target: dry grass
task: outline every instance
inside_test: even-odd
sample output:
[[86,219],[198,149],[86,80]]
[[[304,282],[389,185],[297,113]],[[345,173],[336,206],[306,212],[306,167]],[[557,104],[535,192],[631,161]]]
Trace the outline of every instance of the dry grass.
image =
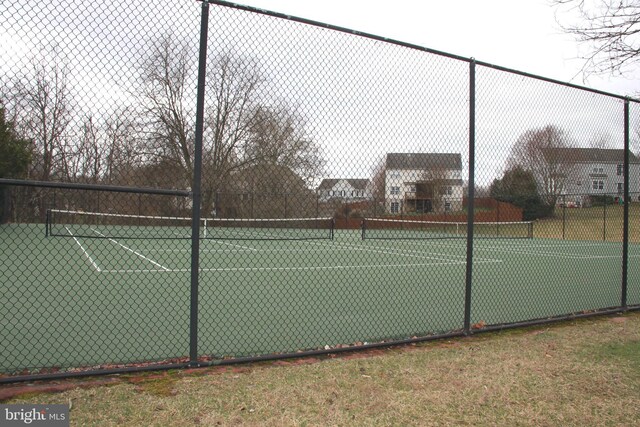
[[[534,235],[538,238],[547,238],[562,239],[564,228],[564,235],[566,239],[571,240],[610,241],[621,242],[623,231],[623,206],[613,205],[585,208],[568,208],[564,210],[560,207],[556,208],[554,217],[542,219],[536,222],[534,226]],[[631,242],[640,243],[640,203],[630,203],[630,219],[629,238]]]
[[640,425],[640,312],[622,317],[585,320],[558,324],[554,326],[483,335],[452,341],[439,341],[421,345],[322,360],[303,359],[297,362],[260,364],[240,367],[122,377],[116,385],[73,390],[54,394],[29,395],[11,402],[52,403],[72,403],[71,425],[262,425],[530,425],[534,426]]

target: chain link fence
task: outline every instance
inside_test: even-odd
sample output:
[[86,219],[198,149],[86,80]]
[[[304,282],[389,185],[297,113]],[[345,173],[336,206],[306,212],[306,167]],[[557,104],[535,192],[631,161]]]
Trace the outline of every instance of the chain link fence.
[[136,370],[233,363],[366,348],[637,308],[640,304],[640,211],[639,104],[632,100],[432,50],[323,24],[217,1],[201,3],[160,1],[153,8],[119,0],[101,4],[69,0],[55,3],[4,1],[1,6],[0,86],[1,117],[0,164],[0,372],[0,382]]

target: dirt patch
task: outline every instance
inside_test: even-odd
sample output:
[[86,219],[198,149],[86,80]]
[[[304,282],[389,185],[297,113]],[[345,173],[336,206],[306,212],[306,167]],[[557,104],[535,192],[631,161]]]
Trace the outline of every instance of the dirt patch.
[[93,380],[83,381],[66,380],[59,382],[40,382],[25,384],[23,383],[3,386],[0,390],[0,402],[11,399],[15,397],[33,394],[50,393],[56,393],[79,388],[87,388],[118,384],[122,382],[120,378],[113,377],[111,378],[106,378]]
[[610,321],[617,324],[624,324],[627,322],[627,318],[623,317],[614,317],[610,318]]

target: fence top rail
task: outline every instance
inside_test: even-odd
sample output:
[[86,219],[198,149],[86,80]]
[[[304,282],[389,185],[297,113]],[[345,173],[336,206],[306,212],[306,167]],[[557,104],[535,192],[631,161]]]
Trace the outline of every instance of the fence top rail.
[[42,187],[62,189],[81,190],[128,193],[146,194],[165,195],[169,195],[185,197],[191,197],[191,191],[185,190],[160,189],[110,185],[73,183],[69,183],[50,181],[41,181],[0,178],[0,186]]
[[336,31],[362,37],[420,51],[461,61],[517,75],[564,86],[610,97],[631,102],[640,103],[640,99],[632,98],[628,96],[612,93],[567,82],[534,74],[509,68],[486,62],[422,46],[389,38],[317,21],[285,14],[232,2],[221,0],[198,0],[207,2],[207,3],[273,17]]

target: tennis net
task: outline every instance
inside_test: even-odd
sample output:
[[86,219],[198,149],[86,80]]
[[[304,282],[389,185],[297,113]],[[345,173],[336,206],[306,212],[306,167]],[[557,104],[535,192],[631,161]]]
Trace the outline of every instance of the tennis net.
[[[150,216],[97,212],[89,212],[51,209],[47,212],[46,231],[47,236],[86,238],[141,239],[190,239],[192,232],[192,219],[188,217]],[[290,240],[333,239],[334,231],[334,218],[303,218],[255,219],[202,218],[200,224],[200,238],[205,239],[232,240]]]
[[[466,222],[422,221],[385,218],[364,218],[361,227],[363,239],[444,239],[467,238],[467,232],[468,226]],[[529,221],[521,222],[477,222],[473,224],[473,230],[474,238],[533,238],[533,222]]]

